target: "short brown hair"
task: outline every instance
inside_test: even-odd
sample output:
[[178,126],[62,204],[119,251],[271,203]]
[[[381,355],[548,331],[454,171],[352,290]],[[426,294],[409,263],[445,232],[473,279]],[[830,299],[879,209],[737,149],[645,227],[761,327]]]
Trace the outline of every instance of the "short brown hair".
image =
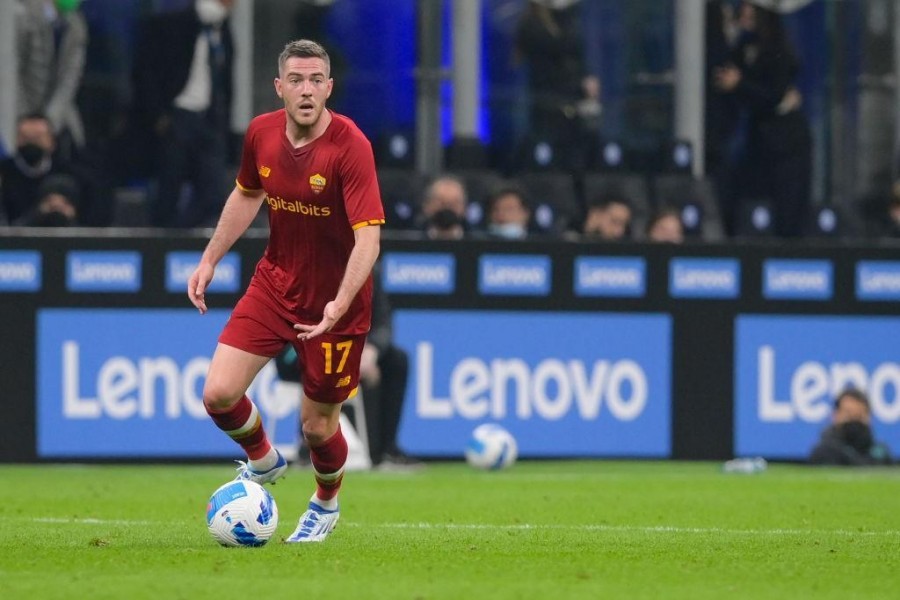
[[848,397],[864,405],[868,413],[871,412],[871,408],[869,400],[865,393],[858,389],[852,387],[848,387],[841,392],[835,399],[835,410],[839,407],[843,398]]
[[279,74],[281,74],[287,61],[292,57],[305,58],[318,58],[324,61],[326,69],[326,76],[330,77],[330,59],[328,54],[324,47],[315,41],[304,39],[292,41],[286,44],[278,59]]

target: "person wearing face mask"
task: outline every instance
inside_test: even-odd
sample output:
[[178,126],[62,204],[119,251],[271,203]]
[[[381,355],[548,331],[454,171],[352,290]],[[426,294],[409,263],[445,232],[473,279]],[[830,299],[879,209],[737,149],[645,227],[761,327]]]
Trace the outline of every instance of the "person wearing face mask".
[[15,153],[0,162],[0,201],[9,223],[15,223],[32,210],[36,203],[40,184],[53,174],[68,173],[69,169],[55,156],[56,140],[49,120],[43,114],[29,114],[19,118],[17,125]]
[[860,390],[849,388],[841,392],[835,400],[830,425],[822,433],[809,458],[810,464],[825,465],[856,466],[891,465],[893,461],[889,448],[883,443],[876,440],[871,425],[872,416],[870,403],[867,396]]
[[[160,227],[193,227],[211,224],[220,211],[226,177],[228,140],[233,89],[232,68],[234,49],[228,19],[234,0],[198,0],[186,10],[157,14],[147,19],[140,27],[135,62],[135,94],[138,117],[157,146],[157,191],[151,205],[150,223]],[[192,184],[188,202],[183,206],[178,205],[186,182]]]
[[85,144],[85,134],[76,99],[82,80],[89,36],[86,21],[79,10],[80,0],[21,0],[16,25],[18,60],[18,77],[17,112],[19,116],[40,113],[46,115],[58,140],[63,155],[68,159],[73,159]]
[[528,229],[531,216],[531,211],[523,190],[513,186],[507,186],[497,190],[489,197],[487,209],[487,232],[491,237],[510,240],[523,239],[528,236]]

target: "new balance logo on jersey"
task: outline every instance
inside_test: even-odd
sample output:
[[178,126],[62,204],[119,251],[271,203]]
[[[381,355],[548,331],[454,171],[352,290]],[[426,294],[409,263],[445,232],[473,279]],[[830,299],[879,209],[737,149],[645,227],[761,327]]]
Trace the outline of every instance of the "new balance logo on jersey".
[[345,387],[349,385],[350,383],[351,378],[350,375],[340,378],[335,386],[337,388]]
[[264,178],[268,178],[271,172],[271,168],[270,168],[266,166],[261,166],[258,171],[260,175]]
[[331,215],[331,208],[327,206],[322,206],[311,204],[306,204],[300,201],[296,201],[286,200],[277,196],[268,196],[266,200],[271,210],[283,210],[288,212],[297,213],[307,216],[326,217]]

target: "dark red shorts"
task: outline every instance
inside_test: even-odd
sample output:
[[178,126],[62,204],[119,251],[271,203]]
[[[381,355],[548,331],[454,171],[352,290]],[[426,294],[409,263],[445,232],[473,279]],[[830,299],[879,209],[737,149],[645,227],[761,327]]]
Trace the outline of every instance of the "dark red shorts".
[[359,383],[359,372],[361,356],[367,334],[340,335],[327,332],[307,342],[299,342],[296,337],[299,332],[293,329],[293,322],[286,319],[268,302],[259,288],[251,286],[235,307],[218,340],[221,343],[256,355],[274,357],[278,355],[287,343],[293,344],[299,358],[300,377],[305,395],[315,401],[325,403],[340,403],[355,394]]

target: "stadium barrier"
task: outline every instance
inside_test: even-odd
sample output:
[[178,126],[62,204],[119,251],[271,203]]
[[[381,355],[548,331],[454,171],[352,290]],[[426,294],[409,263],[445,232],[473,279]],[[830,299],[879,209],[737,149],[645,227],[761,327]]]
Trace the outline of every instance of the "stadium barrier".
[[[895,248],[863,245],[747,243],[685,246],[534,241],[429,242],[386,237],[382,246],[381,281],[393,300],[395,341],[410,354],[410,379],[400,433],[401,446],[420,456],[459,458],[471,428],[482,421],[500,422],[516,436],[524,457],[615,457],[717,459],[746,454],[786,460],[803,460],[828,420],[833,395],[848,384],[865,389],[872,400],[875,433],[893,447],[900,447],[900,369],[895,347],[900,336],[900,265]],[[185,284],[207,240],[200,235],[78,230],[45,236],[13,230],[0,239],[0,308],[4,317],[0,364],[5,413],[0,452],[1,461],[200,459],[235,455],[233,444],[208,423],[201,399],[203,378],[220,329],[254,269],[265,245],[264,231],[241,239],[220,265],[208,294],[209,314],[200,317],[185,296]],[[277,444],[291,445],[297,440],[296,402],[286,401],[274,368],[265,368],[251,391]]]

